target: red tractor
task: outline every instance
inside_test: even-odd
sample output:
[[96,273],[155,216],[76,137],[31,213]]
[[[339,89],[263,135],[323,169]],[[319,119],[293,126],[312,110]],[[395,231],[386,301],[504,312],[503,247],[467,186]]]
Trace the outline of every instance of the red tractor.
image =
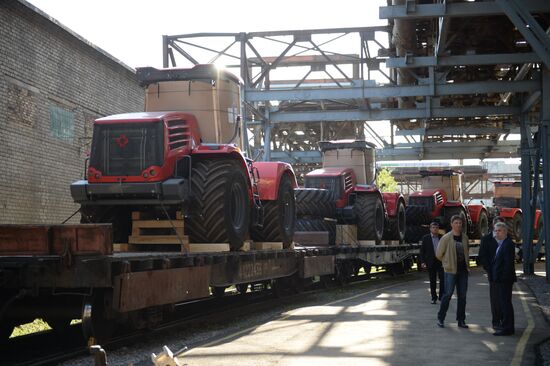
[[[494,206],[489,209],[490,217],[500,216],[505,219],[510,229],[510,234],[515,241],[522,241],[522,227],[523,215],[520,207],[521,195],[521,182],[517,181],[494,181]],[[534,237],[538,238],[542,235],[543,221],[542,211],[536,208],[534,220]]]
[[82,222],[113,223],[114,242],[127,244],[131,229],[131,211],[147,212],[158,218],[171,218],[178,210],[185,214],[185,229],[192,242],[217,243],[229,243],[232,250],[238,250],[246,238],[262,241],[281,241],[287,248],[292,242],[295,224],[295,205],[293,188],[297,185],[294,173],[290,165],[280,162],[254,162],[244,156],[240,148],[246,140],[239,115],[241,102],[239,79],[230,73],[219,70],[212,65],[199,65],[189,69],[172,69],[138,68],[137,77],[146,90],[146,112],[115,115],[95,120],[87,178],[70,185],[73,200],[81,205]]
[[[305,188],[295,190],[296,195],[297,215],[302,218],[298,220],[298,230],[311,231],[328,231],[332,233],[335,224],[357,224],[357,240],[373,240],[380,242],[383,238],[403,241],[405,234],[405,201],[402,195],[398,193],[381,193],[375,183],[375,145],[365,141],[340,140],[319,143],[320,148],[323,155],[323,168],[312,171],[305,176]],[[323,220],[323,218],[332,218],[332,221]]]
[[422,190],[411,193],[406,211],[407,221],[407,241],[416,242],[429,232],[428,226],[430,222],[437,221],[445,229],[450,230],[450,220],[452,216],[457,215],[461,216],[464,222],[463,231],[473,238],[480,238],[488,232],[488,216],[487,209],[482,204],[464,205],[462,197],[462,184],[461,180],[462,172],[454,170],[420,170]]

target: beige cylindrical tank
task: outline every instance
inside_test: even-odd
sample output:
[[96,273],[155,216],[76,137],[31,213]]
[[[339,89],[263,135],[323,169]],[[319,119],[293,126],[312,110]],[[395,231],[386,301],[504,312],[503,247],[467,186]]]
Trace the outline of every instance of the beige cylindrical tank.
[[323,168],[334,167],[349,167],[354,170],[358,184],[369,184],[373,183],[376,177],[375,146],[365,141],[339,140],[340,141],[322,142],[319,143],[323,156]]
[[[205,78],[201,75],[201,79],[191,80],[158,81],[147,85],[145,107],[145,111],[182,111],[192,114],[196,117],[203,142],[224,144],[229,142],[234,136],[239,122],[237,117],[241,114],[240,84],[235,77],[224,77],[224,72],[214,72],[211,79]],[[237,135],[233,142],[240,146],[240,139]],[[159,73],[170,72],[170,70],[158,70]]]
[[422,189],[440,189],[444,190],[447,194],[448,200],[455,201],[462,201],[462,188],[461,174],[457,174],[455,175],[446,176],[438,175],[432,175],[424,176],[421,181]]

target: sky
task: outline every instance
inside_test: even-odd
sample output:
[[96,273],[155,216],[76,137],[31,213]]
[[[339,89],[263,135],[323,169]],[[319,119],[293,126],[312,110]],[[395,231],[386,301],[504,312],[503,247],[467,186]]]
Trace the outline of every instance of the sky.
[[334,1],[320,0],[278,0],[272,3],[250,0],[224,1],[217,0],[195,1],[157,0],[153,1],[133,0],[26,0],[77,33],[131,67],[148,66],[162,67],[162,35],[170,35],[206,32],[241,32],[351,27],[383,25],[387,20],[378,20],[378,7],[385,4],[386,0],[339,0],[338,6],[334,6]]
[[[378,7],[386,4],[386,0],[338,0],[338,6],[334,6],[334,0],[279,0],[270,3],[251,0],[223,1],[219,0],[197,1],[158,0],[154,1],[133,0],[26,0],[72,30],[132,68],[147,66],[162,67],[162,35],[171,35],[210,32],[245,32],[374,26],[387,24],[387,21],[378,19]],[[380,123],[376,122],[377,131],[384,131],[381,135],[389,140],[389,123]]]

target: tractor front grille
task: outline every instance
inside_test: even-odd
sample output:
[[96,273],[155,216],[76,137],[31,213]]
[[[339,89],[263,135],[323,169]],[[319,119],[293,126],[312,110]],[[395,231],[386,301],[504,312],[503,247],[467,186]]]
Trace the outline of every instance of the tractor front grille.
[[163,122],[149,122],[110,124],[95,124],[94,129],[90,165],[101,172],[105,176],[139,176],[143,170],[151,166],[162,166],[164,160],[163,155],[164,142],[163,127]]

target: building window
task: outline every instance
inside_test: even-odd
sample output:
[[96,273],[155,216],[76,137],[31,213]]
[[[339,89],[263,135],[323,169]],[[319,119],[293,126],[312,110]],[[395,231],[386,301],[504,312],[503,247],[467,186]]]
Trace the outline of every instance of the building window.
[[59,107],[55,105],[50,105],[50,129],[52,136],[61,140],[68,141],[73,139],[74,133],[74,113],[63,108]]

